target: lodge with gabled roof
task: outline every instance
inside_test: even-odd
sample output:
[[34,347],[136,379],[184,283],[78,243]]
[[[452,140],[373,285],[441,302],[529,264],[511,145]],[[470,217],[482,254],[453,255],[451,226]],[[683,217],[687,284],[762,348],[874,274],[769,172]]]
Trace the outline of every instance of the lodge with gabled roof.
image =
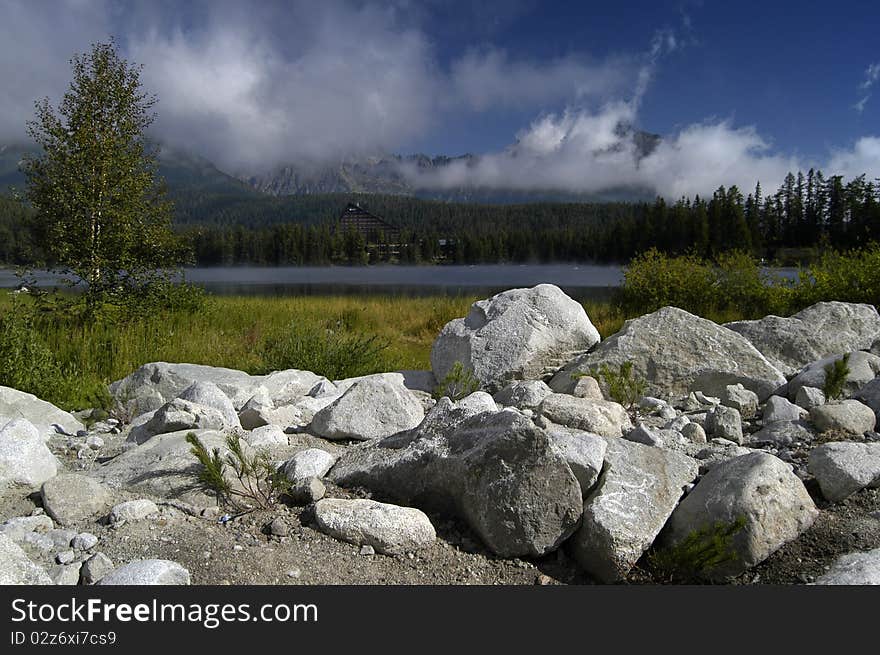
[[339,220],[339,229],[343,232],[353,229],[360,233],[363,237],[367,246],[383,245],[396,250],[400,246],[401,232],[399,228],[380,217],[369,212],[356,203],[348,203]]

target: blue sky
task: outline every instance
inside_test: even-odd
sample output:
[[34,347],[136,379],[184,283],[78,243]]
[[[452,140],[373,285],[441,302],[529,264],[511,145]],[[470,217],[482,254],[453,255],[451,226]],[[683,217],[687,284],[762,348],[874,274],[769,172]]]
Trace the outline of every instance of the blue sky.
[[[818,166],[833,174],[880,176],[880,7],[877,2],[722,2],[717,0],[636,2],[539,2],[515,0],[475,3],[393,0],[369,3],[340,0],[241,1],[0,0],[0,81],[7,92],[0,99],[0,143],[21,140],[36,97],[58,98],[69,81],[68,57],[113,34],[126,57],[144,66],[143,83],[160,98],[155,134],[164,141],[207,156],[232,173],[297,161],[323,161],[383,153],[482,154],[479,165],[454,167],[430,178],[409,169],[423,184],[441,187],[468,185],[596,191],[623,185],[647,185],[668,196],[707,192],[722,184],[751,188],[758,179],[771,189],[789,169]],[[615,129],[622,123],[664,136],[661,148],[643,161]]]

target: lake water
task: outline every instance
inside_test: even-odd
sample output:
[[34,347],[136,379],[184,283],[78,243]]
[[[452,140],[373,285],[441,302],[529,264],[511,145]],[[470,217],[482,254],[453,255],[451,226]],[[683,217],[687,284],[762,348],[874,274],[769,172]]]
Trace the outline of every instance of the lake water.
[[[618,266],[575,264],[550,264],[542,265],[407,266],[323,267],[211,267],[185,269],[187,281],[203,286],[211,292],[223,295],[242,294],[250,295],[339,294],[362,293],[417,295],[448,294],[485,294],[518,287],[529,287],[541,283],[554,283],[575,298],[608,297],[622,281],[622,268]],[[0,268],[0,288],[15,288],[20,282],[12,270]],[[58,277],[39,272],[35,276],[39,285],[50,286],[58,282]]]
[[[608,298],[623,281],[623,267],[611,265],[559,264],[499,265],[446,266],[282,267],[215,267],[186,269],[186,279],[215,293],[223,295],[241,294],[250,295],[302,295],[367,293],[413,295],[431,295],[439,293],[449,295],[487,295],[511,288],[528,287],[541,283],[552,283],[562,288],[567,294],[578,299]],[[19,283],[12,270],[0,269],[0,288],[15,288]],[[45,273],[36,275],[39,285],[50,286],[58,279]],[[792,268],[778,271],[785,275],[794,275]]]

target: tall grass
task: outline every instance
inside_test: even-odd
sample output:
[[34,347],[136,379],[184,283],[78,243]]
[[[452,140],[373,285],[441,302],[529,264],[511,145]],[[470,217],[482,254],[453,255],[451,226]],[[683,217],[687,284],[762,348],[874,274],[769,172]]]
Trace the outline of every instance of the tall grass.
[[[211,297],[200,312],[166,311],[120,324],[109,322],[86,324],[61,316],[29,314],[30,325],[17,325],[18,341],[10,341],[10,358],[6,365],[0,360],[0,385],[21,387],[69,410],[95,406],[100,388],[123,377],[145,363],[154,361],[187,362],[240,369],[256,374],[297,365],[296,351],[312,357],[298,360],[303,368],[325,368],[317,372],[333,377],[400,369],[428,368],[431,344],[445,322],[466,314],[475,297],[445,296],[412,298],[384,296],[225,297]],[[67,384],[54,379],[41,386],[22,381],[20,375],[36,351],[50,358],[41,370],[60,372]],[[29,300],[22,296],[3,295],[0,299],[0,321],[14,315],[23,317]],[[359,361],[360,345],[368,342],[374,346],[387,345]],[[337,348],[332,357],[325,356],[329,347]],[[23,333],[31,341],[25,344]]]

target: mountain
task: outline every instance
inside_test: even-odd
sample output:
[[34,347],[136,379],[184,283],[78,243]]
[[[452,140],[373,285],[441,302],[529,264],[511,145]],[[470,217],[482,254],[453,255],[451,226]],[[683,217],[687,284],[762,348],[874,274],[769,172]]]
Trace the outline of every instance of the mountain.
[[[598,202],[652,200],[654,193],[649,189],[622,187],[597,193],[580,193],[555,190],[521,190],[462,186],[444,189],[422,188],[412,182],[423,174],[441,173],[444,168],[453,165],[477,165],[479,155],[467,154],[455,157],[419,154],[349,157],[333,163],[315,163],[303,161],[267,168],[262,172],[242,172],[234,176],[223,171],[203,157],[163,144],[159,150],[158,168],[177,207],[177,219],[188,223],[199,217],[220,215],[232,207],[237,216],[248,203],[292,196],[325,196],[329,194],[362,194],[392,196],[408,196],[426,200],[491,204],[522,204],[536,202]],[[25,179],[19,168],[22,159],[30,150],[26,147],[0,144],[0,194],[13,186],[20,191],[24,189]],[[620,137],[631,139],[639,158],[649,155],[661,140],[659,136],[622,125],[617,128]],[[516,157],[517,143],[508,150]],[[278,213],[283,211],[284,203],[276,204]]]
[[[162,146],[159,152],[158,163],[158,172],[166,182],[169,194],[174,200],[187,202],[204,196],[217,196],[231,198],[249,198],[261,196],[260,192],[249,185],[221,171],[212,163],[206,159],[168,146]],[[26,155],[35,152],[34,148],[18,145],[0,145],[0,192],[8,191],[12,186],[21,192],[25,186],[25,177],[19,168]]]
[[[493,204],[516,204],[532,202],[589,202],[634,201],[654,198],[654,190],[630,187],[621,187],[597,193],[581,193],[556,190],[520,190],[463,186],[445,189],[423,188],[413,183],[423,173],[440,172],[445,167],[461,162],[471,165],[478,164],[479,156],[470,154],[454,157],[416,154],[407,156],[395,155],[383,155],[344,159],[336,162],[312,163],[306,162],[290,163],[255,173],[243,173],[237,177],[257,191],[276,196],[342,193],[354,193],[413,196],[424,199],[452,202],[473,202]],[[618,136],[632,141],[638,157],[642,158],[654,151],[661,139],[659,135],[637,130],[630,126],[621,124],[617,129]],[[507,150],[516,157],[517,143]],[[414,175],[405,175],[404,168],[418,173]]]

